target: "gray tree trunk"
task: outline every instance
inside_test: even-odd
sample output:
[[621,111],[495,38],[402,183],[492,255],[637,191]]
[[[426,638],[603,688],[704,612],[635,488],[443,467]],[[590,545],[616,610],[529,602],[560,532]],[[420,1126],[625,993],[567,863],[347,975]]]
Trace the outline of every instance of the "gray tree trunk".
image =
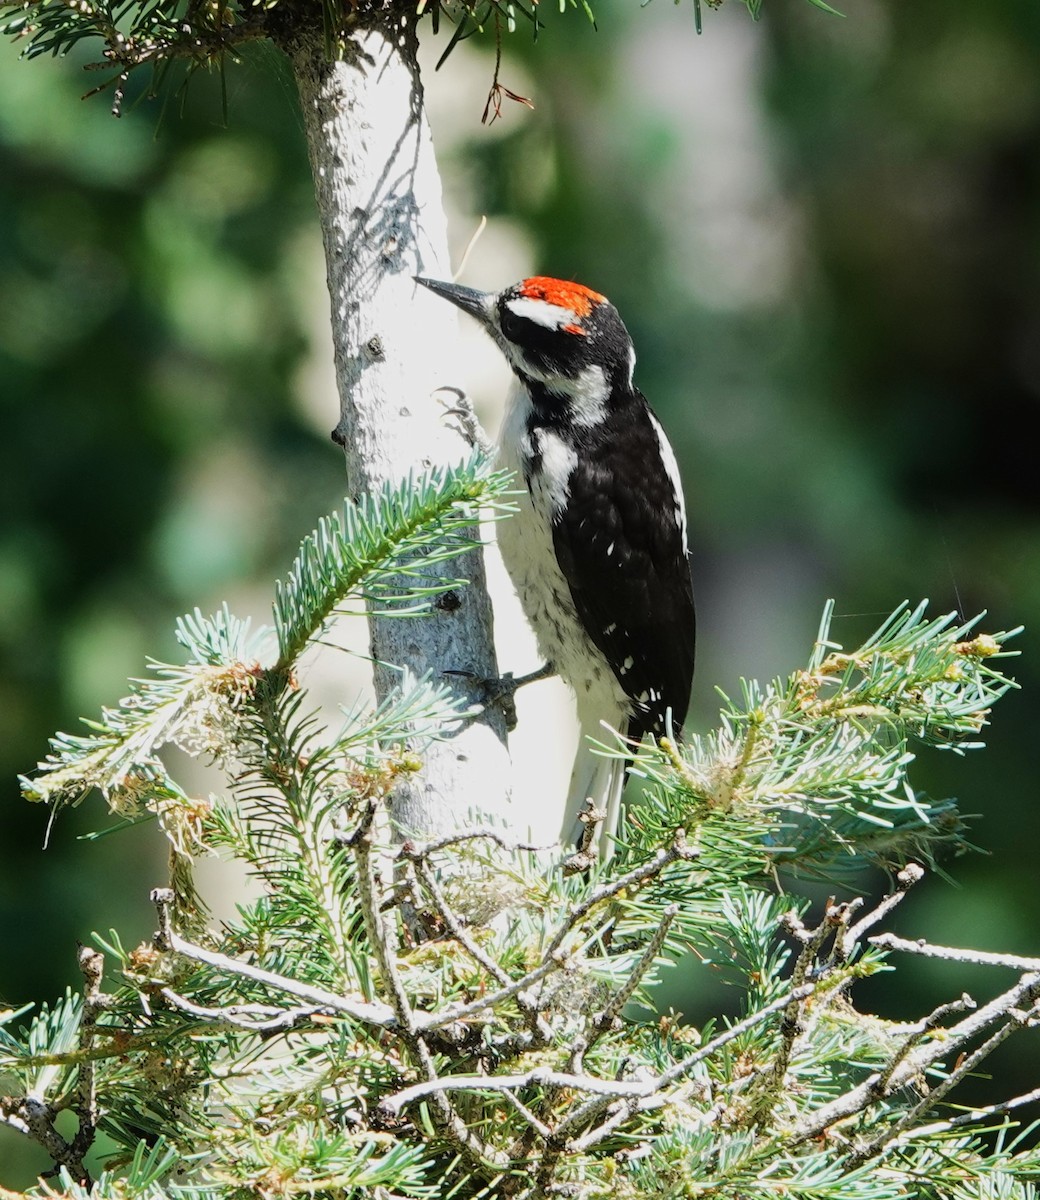
[[[293,33],[287,46],[299,89],[325,247],[341,414],[333,436],[344,446],[349,488],[354,496],[435,465],[456,462],[470,450],[445,421],[433,391],[456,376],[456,313],[412,281],[415,273],[450,279],[440,181],[424,111],[412,9],[370,17],[351,32],[341,61],[329,61],[321,29]],[[425,768],[414,784],[403,786],[392,800],[392,816],[400,830],[424,835],[447,831],[476,818],[497,820],[511,829],[508,757],[500,714],[496,712],[466,725],[424,752]],[[370,616],[372,654],[377,663],[423,672],[467,671],[479,678],[498,674],[482,554],[476,550],[451,568],[471,581],[431,616],[412,620]],[[374,683],[380,700],[401,680],[399,671],[377,664]],[[471,696],[472,685],[448,674],[444,680]]]

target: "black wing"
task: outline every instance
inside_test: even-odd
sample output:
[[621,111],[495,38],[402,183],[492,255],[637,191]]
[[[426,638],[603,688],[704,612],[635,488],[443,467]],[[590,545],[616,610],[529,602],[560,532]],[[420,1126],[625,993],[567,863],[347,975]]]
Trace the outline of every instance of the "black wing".
[[650,730],[661,732],[666,709],[670,707],[676,732],[686,717],[693,675],[695,626],[691,576],[680,518],[681,495],[677,495],[678,480],[669,472],[657,425],[643,402],[609,418],[593,430],[568,480],[568,501],[553,527],[555,552],[578,612],[590,636],[606,658],[634,707],[628,735],[635,738]]

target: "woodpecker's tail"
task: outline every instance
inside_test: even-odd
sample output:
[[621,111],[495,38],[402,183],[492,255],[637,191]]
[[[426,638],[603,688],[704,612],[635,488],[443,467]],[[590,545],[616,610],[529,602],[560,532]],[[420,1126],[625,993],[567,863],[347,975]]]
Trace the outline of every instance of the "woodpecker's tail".
[[611,745],[611,734],[600,722],[590,723],[583,722],[571,777],[561,835],[561,841],[565,849],[576,848],[581,842],[585,824],[579,819],[581,813],[588,810],[589,801],[604,817],[597,830],[593,845],[601,861],[607,862],[614,853],[614,841],[620,817],[621,801],[629,760],[604,755],[595,751],[593,743]]
[[[590,799],[596,811],[605,814],[592,845],[602,862],[607,862],[613,856],[620,815],[622,796],[632,758],[611,757],[594,749],[594,744],[614,748],[618,745],[611,730],[615,729],[633,749],[633,755],[648,732],[659,738],[664,730],[655,725],[648,725],[637,717],[622,716],[614,723],[607,720],[594,720],[582,715],[579,743],[571,777],[560,841],[566,850],[580,845],[585,826],[579,815],[587,810]],[[671,726],[670,710],[663,725],[674,742],[680,740],[680,731]]]

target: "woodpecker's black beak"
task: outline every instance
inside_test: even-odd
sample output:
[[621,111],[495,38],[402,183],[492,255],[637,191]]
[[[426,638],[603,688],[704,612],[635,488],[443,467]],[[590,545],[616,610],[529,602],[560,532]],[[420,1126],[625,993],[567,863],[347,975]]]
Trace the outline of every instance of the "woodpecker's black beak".
[[448,300],[486,325],[489,319],[492,296],[490,294],[456,284],[415,276],[415,281],[440,296]]

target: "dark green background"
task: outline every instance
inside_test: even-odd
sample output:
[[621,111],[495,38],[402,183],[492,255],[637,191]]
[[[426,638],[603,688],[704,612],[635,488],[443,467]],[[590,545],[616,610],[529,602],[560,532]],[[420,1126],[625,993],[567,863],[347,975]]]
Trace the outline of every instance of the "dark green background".
[[[923,757],[913,779],[933,795],[959,795],[984,854],[947,864],[960,887],[933,879],[904,905],[895,927],[937,941],[1038,954],[1036,733],[1040,708],[1040,513],[1035,430],[1040,393],[1040,10],[1033,0],[953,5],[944,0],[850,2],[843,21],[791,0],[766,0],[766,20],[754,27],[737,4],[705,14],[705,32],[685,71],[703,71],[734,20],[747,22],[771,184],[756,216],[766,229],[793,227],[794,260],[783,285],[729,304],[704,302],[689,255],[677,251],[671,180],[692,169],[710,183],[724,161],[687,162],[690,123],[711,122],[714,97],[702,88],[696,112],[679,77],[673,106],[649,112],[629,99],[647,84],[629,51],[645,20],[689,30],[692,5],[647,10],[608,0],[595,33],[579,14],[550,14],[537,46],[512,38],[502,80],[530,78],[537,110],[509,107],[497,132],[480,129],[483,93],[473,92],[471,126],[443,157],[470,210],[522,222],[536,246],[539,271],[587,281],[617,302],[639,348],[638,380],[671,432],[687,484],[702,639],[693,720],[703,728],[715,718],[714,685],[794,668],[805,660],[825,597],[838,598],[836,636],[852,643],[901,600],[931,597],[936,611],[988,609],[987,629],[1027,624],[1014,672],[1024,688],[1000,704],[985,753]],[[309,333],[297,264],[317,236],[302,136],[289,78],[273,51],[256,51],[230,73],[230,123],[223,127],[216,80],[198,79],[183,107],[144,104],[113,121],[105,98],[78,99],[94,81],[73,60],[21,63],[7,46],[0,57],[0,707],[2,715],[0,834],[0,1003],[52,997],[75,979],[74,942],[115,925],[130,944],[152,928],[146,892],[162,875],[162,851],[151,831],[82,844],[76,835],[104,823],[97,798],[59,820],[44,852],[45,813],[20,801],[15,780],[43,754],[47,735],[117,698],[148,655],[173,655],[172,619],[196,604],[208,609],[282,573],[299,538],[340,496],[341,456],[290,399]],[[908,962],[874,999],[887,1014],[911,1017],[966,987],[982,998],[1010,982],[1007,975]],[[994,1099],[1036,1086],[1040,1056],[1035,1030],[1016,1039],[975,1094]],[[0,1130],[0,1181],[12,1185],[43,1164]],[[508,279],[466,279],[491,288]]]

